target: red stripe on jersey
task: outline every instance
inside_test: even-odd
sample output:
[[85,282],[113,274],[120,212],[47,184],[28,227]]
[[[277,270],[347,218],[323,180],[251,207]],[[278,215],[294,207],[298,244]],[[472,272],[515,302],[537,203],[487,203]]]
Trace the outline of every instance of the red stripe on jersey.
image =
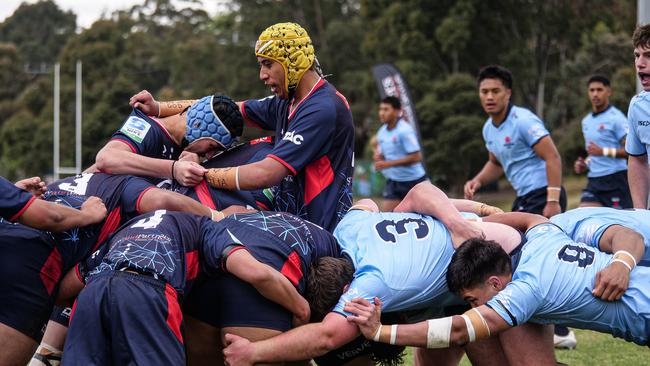
[[252,140],[250,140],[249,143],[250,145],[254,145],[263,142],[273,142],[273,137],[271,136],[264,136],[266,137],[262,137]]
[[261,210],[265,211],[269,211],[271,209],[261,202],[256,200],[257,201],[255,201],[257,205]]
[[200,202],[204,205],[212,209],[216,209],[216,205],[210,193],[207,185],[205,180],[201,180],[201,182],[197,185],[194,188]]
[[48,293],[48,296],[52,294],[54,288],[60,280],[62,272],[62,259],[60,254],[57,248],[54,248],[40,270],[40,278]]
[[289,169],[291,171],[293,175],[297,175],[297,171],[288,163],[281,158],[273,154],[268,154],[267,157],[271,158],[279,162]]
[[68,322],[71,323],[72,321],[73,316],[76,310],[77,303],[77,299],[75,299],[71,308],[71,310]]
[[280,272],[288,279],[291,281],[294,286],[298,286],[299,281],[301,280],[303,276],[299,254],[295,251],[290,254],[288,258],[283,265]]
[[93,248],[93,252],[96,251],[100,244],[104,242],[108,237],[110,235],[117,230],[121,221],[121,208],[122,207],[118,206],[111,211],[105,220],[101,230],[99,234],[98,239],[96,243]]
[[349,111],[350,109],[350,107],[348,102],[345,96],[342,94],[337,90],[336,93],[337,96],[340,97],[346,106]]
[[183,344],[183,338],[181,332],[180,327],[182,320],[182,314],[177,298],[177,293],[175,289],[167,282],[165,289],[165,295],[167,302],[167,317],[166,322],[168,326],[173,333],[179,341]]
[[137,151],[136,149],[131,142],[128,141],[120,138],[114,138],[109,141],[116,141],[121,142],[125,144],[131,149],[133,153],[137,153]]
[[309,164],[305,169],[306,174],[305,177],[305,195],[304,199],[305,205],[308,205],[312,199],[313,199],[318,195],[332,183],[334,178],[334,174],[331,167],[331,164],[327,156],[324,156],[319,159]]
[[141,207],[141,201],[145,193],[150,190],[157,187],[152,186],[147,188],[141,192],[137,199],[136,206],[136,211],[138,214],[142,214],[143,213]]
[[198,274],[199,270],[199,265],[198,250],[193,250],[195,251],[186,252],[185,256],[186,268],[186,280],[192,280],[196,278]]
[[23,207],[23,208],[10,219],[11,222],[15,222],[27,209],[35,200],[37,198],[34,196],[30,198],[30,199]]

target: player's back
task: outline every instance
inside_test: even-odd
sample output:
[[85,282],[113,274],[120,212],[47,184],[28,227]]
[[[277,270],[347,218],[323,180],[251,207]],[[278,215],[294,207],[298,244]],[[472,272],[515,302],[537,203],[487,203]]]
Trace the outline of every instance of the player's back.
[[343,219],[333,232],[344,252],[350,256],[355,266],[355,279],[364,276],[374,276],[375,280],[382,281],[391,292],[384,302],[383,308],[388,311],[422,308],[431,304],[434,298],[448,292],[445,275],[454,250],[449,233],[442,223],[428,216],[410,213],[374,213],[352,209]]
[[[612,256],[585,245],[573,241],[554,224],[543,224],[530,229],[527,234],[528,242],[523,246],[521,259],[513,275],[512,285],[529,287],[528,293],[534,296],[529,302],[519,302],[520,310],[526,315],[520,316],[520,322],[528,320],[544,324],[552,323],[605,332],[642,344],[647,342],[648,332],[650,328],[650,284],[647,280],[650,275],[650,268],[638,267],[632,272],[629,288],[621,300],[610,302],[603,301],[592,295],[596,274],[610,264]],[[513,291],[513,287],[507,288],[503,292]]]

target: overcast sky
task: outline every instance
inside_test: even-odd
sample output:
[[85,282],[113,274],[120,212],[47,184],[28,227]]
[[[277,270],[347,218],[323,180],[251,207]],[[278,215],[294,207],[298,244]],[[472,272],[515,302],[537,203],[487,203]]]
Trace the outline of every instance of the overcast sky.
[[[77,16],[77,25],[82,27],[87,28],[104,13],[108,16],[115,10],[128,8],[139,3],[143,3],[145,1],[139,0],[53,0],[57,5],[64,10],[72,10]],[[0,0],[0,21],[2,21],[13,13],[19,6],[22,2],[34,3],[38,0]],[[204,9],[211,14],[215,14],[218,6],[219,1],[209,0],[204,0]]]

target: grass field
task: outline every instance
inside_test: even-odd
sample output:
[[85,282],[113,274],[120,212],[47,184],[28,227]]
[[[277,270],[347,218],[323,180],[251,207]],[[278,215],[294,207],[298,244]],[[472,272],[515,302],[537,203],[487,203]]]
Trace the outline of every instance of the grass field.
[[[590,331],[574,329],[578,341],[577,348],[573,350],[556,350],[556,357],[558,361],[572,366],[630,365],[650,365],[650,348],[638,346],[620,339],[613,338],[611,335]],[[499,193],[481,194],[476,197],[477,200],[500,207],[506,211],[510,211],[510,206],[515,196],[512,190],[502,189]],[[586,178],[570,177],[563,181],[568,194],[568,209],[578,207],[581,189],[586,185]],[[412,364],[412,353],[409,349],[405,362],[406,366]],[[462,366],[472,365],[465,356],[461,362]],[[503,188],[508,186],[507,182],[499,185]]]

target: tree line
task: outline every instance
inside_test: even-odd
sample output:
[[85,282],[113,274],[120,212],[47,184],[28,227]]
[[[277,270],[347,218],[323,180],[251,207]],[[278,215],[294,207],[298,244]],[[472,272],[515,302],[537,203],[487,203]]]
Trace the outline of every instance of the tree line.
[[327,78],[349,99],[356,127],[356,157],[370,157],[368,141],[380,126],[377,117],[378,94],[370,71],[373,64],[390,61],[401,70],[410,87],[420,124],[427,169],[434,182],[455,191],[483,165],[487,156],[480,130],[486,118],[480,106],[475,76],[481,66],[498,63],[514,72],[513,103],[530,109],[540,115],[551,132],[563,158],[566,173],[579,153],[584,154],[579,120],[591,109],[586,93],[586,81],[593,72],[609,75],[614,91],[612,103],[624,112],[636,89],[631,40],[636,18],[635,2],[620,0],[507,0],[496,2],[473,0],[371,0],[244,0],[220,1],[221,13],[211,16],[200,8],[201,1],[145,0],[143,4],[115,12],[93,23],[88,29],[78,29],[75,13],[61,10],[52,0],[43,0],[33,4],[23,4],[0,25],[0,174],[10,178],[52,173],[52,64],[61,62],[61,158],[64,165],[74,164],[74,70],[77,59],[83,62],[83,165],[92,164],[95,154],[121,124],[129,111],[128,98],[140,89],[150,90],[159,100],[194,98],[220,91],[237,99],[260,98],[270,94],[259,80],[253,45],[260,32],[269,25],[281,21],[296,21],[308,29]]

